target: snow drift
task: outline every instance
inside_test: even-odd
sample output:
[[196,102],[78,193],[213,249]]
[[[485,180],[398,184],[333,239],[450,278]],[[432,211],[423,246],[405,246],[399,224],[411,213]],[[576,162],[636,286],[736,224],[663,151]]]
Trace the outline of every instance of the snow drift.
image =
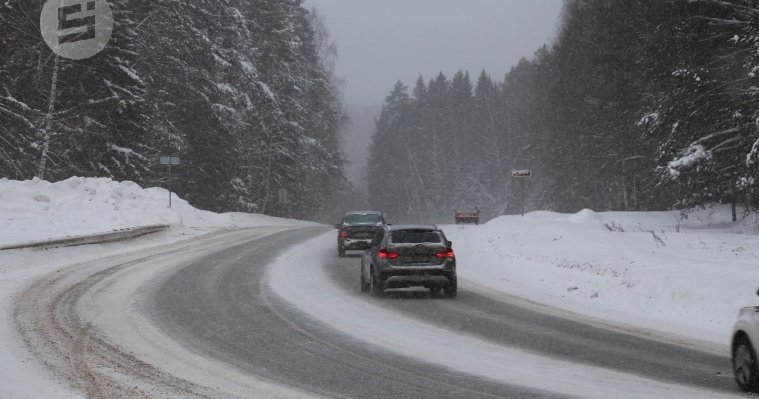
[[572,215],[537,211],[524,217],[512,216],[499,217],[482,226],[444,226],[445,233],[454,243],[461,278],[498,292],[512,295],[610,323],[702,344],[725,353],[736,316],[740,307],[759,304],[755,293],[759,283],[759,239],[756,216],[752,215],[736,223],[730,223],[730,210],[726,207],[715,207],[707,210],[691,212],[686,219],[678,212],[613,212],[597,213],[587,209]]
[[190,228],[227,228],[240,227],[293,225],[295,221],[260,215],[236,213],[220,214],[196,209],[180,198],[173,196],[172,208],[168,208],[168,191],[161,188],[143,188],[132,182],[118,182],[105,178],[91,178],[74,177],[54,183],[41,180],[17,181],[0,178],[0,217],[3,227],[0,231],[0,246],[43,240],[101,233],[124,228],[161,224]]

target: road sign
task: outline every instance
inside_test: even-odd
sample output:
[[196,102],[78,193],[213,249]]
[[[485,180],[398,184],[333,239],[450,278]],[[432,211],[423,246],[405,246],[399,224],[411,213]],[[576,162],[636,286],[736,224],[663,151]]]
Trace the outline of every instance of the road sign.
[[179,165],[180,163],[180,158],[178,157],[160,157],[160,163],[163,165]]
[[521,212],[523,217],[525,213],[525,178],[529,178],[533,175],[531,170],[512,170],[512,177],[520,179],[521,193]]
[[180,165],[180,158],[171,156],[164,156],[160,158],[160,164],[168,166],[168,177],[167,184],[168,182],[169,202],[169,209],[172,205],[172,188],[171,186],[172,182],[171,167],[173,166]]
[[519,178],[531,177],[532,175],[532,171],[530,170],[513,170],[512,173],[512,177]]
[[278,190],[278,200],[280,204],[285,204],[283,205],[289,204],[288,196],[288,192],[287,189],[282,189]]

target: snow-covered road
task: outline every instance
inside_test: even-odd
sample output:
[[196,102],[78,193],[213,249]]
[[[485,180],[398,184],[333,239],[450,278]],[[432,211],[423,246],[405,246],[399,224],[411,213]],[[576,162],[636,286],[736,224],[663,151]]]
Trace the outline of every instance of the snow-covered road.
[[737,394],[725,348],[734,314],[741,305],[752,303],[757,272],[754,266],[759,247],[756,220],[724,225],[720,208],[695,213],[687,222],[670,212],[597,214],[588,210],[572,215],[538,212],[522,217],[502,217],[480,226],[444,226],[459,259],[460,297],[456,300],[432,300],[426,292],[395,292],[387,298],[371,298],[358,292],[358,257],[337,258],[333,230],[309,223],[244,214],[221,215],[199,211],[178,199],[175,209],[160,208],[165,192],[99,179],[72,179],[62,182],[6,182],[10,189],[0,200],[0,217],[11,227],[0,235],[0,244],[106,231],[113,228],[167,222],[170,230],[126,242],[70,248],[0,251],[0,398],[154,397],[251,397],[255,398],[352,397],[478,398],[507,397],[719,397]]
[[[728,370],[719,369],[723,358],[662,345],[667,352],[658,357],[645,347],[660,345],[588,326],[575,332],[579,325],[535,313],[529,322],[504,315],[498,302],[486,302],[463,281],[459,300],[433,300],[417,293],[376,300],[358,293],[357,258],[336,258],[333,231],[319,227],[293,229],[265,228],[223,232],[175,243],[85,262],[40,276],[16,298],[13,319],[36,362],[44,363],[61,385],[42,383],[46,394],[57,397],[192,397],[300,398],[313,396],[378,398],[391,397],[578,397],[597,398],[620,397],[713,398],[730,396],[735,391]],[[683,375],[703,380],[686,387],[680,379]],[[10,398],[23,397],[21,389],[5,391]],[[26,381],[45,380],[44,371]],[[663,370],[660,377],[652,378],[651,371]],[[725,375],[715,377],[714,366]],[[618,340],[618,351],[608,345]],[[516,336],[499,335],[500,329]]]
[[[541,353],[496,344],[480,337],[434,325],[400,314],[384,304],[398,299],[373,300],[366,296],[348,292],[331,278],[328,269],[338,267],[334,254],[333,235],[328,233],[296,248],[279,259],[271,268],[271,285],[273,290],[301,311],[347,335],[370,343],[400,356],[409,356],[465,373],[497,381],[504,384],[565,395],[587,398],[623,397],[628,398],[715,398],[733,396],[726,393],[661,382],[611,370],[552,358],[548,347]],[[436,312],[454,314],[446,308],[446,300],[431,300],[411,294],[409,301],[427,305],[432,301]],[[355,271],[351,276],[358,291],[358,275]],[[634,354],[629,354],[631,362],[638,357]],[[545,331],[525,332],[540,335]],[[460,300],[466,300],[466,293],[462,293]],[[356,268],[360,259],[353,259]],[[567,341],[576,338],[567,335]],[[462,282],[461,287],[467,287],[466,282]],[[578,358],[586,357],[576,352]]]
[[[39,363],[43,363],[57,380],[89,398],[142,397],[204,398],[213,397],[300,398],[304,395],[239,372],[229,365],[199,356],[179,345],[146,318],[137,305],[144,297],[141,292],[150,288],[152,282],[163,275],[171,274],[189,262],[284,229],[273,227],[216,233],[189,240],[74,265],[43,276],[17,296],[14,307],[14,322],[24,342]],[[62,397],[58,391],[53,390],[50,397]],[[17,392],[11,397],[24,397]],[[32,389],[33,396],[41,392]]]

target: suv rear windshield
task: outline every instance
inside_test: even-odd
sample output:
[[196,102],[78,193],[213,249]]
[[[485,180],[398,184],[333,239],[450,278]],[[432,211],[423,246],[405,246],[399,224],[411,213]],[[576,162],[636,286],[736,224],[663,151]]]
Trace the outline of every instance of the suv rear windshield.
[[345,223],[351,225],[364,224],[371,225],[380,224],[382,221],[380,215],[376,214],[352,214],[350,215],[346,215],[345,219]]
[[440,232],[431,230],[400,230],[391,232],[391,242],[396,244],[417,243],[443,243],[443,238]]

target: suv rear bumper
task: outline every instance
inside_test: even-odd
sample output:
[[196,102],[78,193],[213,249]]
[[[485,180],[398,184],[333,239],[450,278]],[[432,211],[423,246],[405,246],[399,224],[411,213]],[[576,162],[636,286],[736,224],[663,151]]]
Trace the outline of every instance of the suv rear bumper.
[[456,273],[452,270],[435,269],[415,270],[386,270],[381,273],[385,288],[403,288],[420,286],[429,288],[431,287],[442,288],[456,281]]
[[338,244],[338,245],[342,245],[345,250],[365,250],[369,248],[372,241],[372,239],[362,239],[340,238]]

